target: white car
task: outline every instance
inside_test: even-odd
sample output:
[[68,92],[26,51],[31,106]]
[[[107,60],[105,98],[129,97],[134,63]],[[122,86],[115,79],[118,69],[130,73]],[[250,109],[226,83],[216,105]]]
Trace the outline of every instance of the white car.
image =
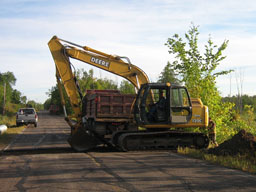
[[19,126],[24,124],[26,125],[30,124],[34,124],[34,127],[37,127],[38,120],[38,116],[35,109],[33,108],[22,108],[17,112],[16,119],[16,125]]

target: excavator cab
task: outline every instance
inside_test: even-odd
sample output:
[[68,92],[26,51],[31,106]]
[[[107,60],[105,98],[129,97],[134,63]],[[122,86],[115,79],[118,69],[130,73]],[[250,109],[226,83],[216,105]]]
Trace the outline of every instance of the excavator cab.
[[189,94],[186,87],[175,84],[166,83],[150,83],[146,84],[143,84],[139,90],[135,104],[134,112],[136,121],[140,126],[147,125],[170,125],[181,124],[185,124],[189,122],[192,116],[192,107]]

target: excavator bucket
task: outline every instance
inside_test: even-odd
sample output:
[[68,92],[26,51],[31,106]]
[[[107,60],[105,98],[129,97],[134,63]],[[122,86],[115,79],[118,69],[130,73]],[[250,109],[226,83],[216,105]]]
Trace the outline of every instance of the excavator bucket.
[[71,147],[75,150],[79,152],[86,151],[93,148],[98,144],[98,140],[92,135],[88,134],[85,130],[81,129],[78,129],[75,133],[68,138],[68,141]]

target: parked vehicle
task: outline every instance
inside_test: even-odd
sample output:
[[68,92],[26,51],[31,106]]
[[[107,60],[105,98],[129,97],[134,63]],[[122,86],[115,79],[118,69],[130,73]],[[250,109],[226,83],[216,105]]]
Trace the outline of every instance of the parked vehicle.
[[49,110],[50,114],[55,114],[56,115],[60,113],[60,110],[58,105],[50,105],[50,106]]
[[24,124],[26,125],[30,124],[34,124],[34,127],[37,127],[38,120],[38,116],[35,109],[33,108],[22,108],[17,112],[16,119],[16,125],[19,126]]

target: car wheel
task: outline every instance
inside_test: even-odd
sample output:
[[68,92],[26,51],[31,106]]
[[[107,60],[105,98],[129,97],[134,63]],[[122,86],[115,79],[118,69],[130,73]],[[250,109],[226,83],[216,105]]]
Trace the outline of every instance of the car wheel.
[[35,122],[34,127],[37,127],[37,123],[36,124]]

